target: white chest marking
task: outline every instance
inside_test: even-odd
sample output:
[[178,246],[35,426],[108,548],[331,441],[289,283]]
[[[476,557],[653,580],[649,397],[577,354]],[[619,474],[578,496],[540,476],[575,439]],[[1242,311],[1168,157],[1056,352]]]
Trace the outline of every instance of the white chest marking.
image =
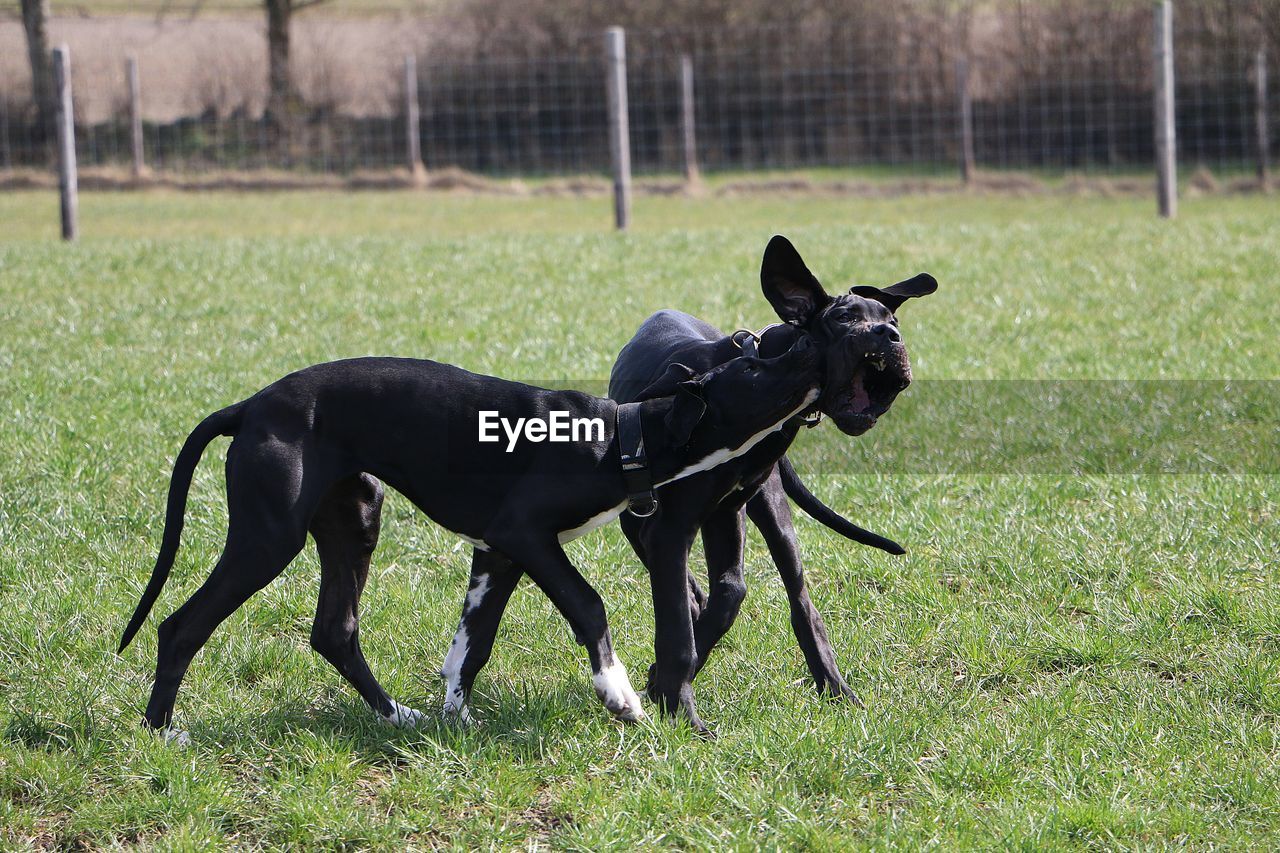
[[558,536],[559,543],[563,544],[579,537],[617,518],[627,506],[627,502],[625,501],[612,508],[608,509],[589,518],[580,526],[560,532]]
[[490,550],[489,545],[482,540],[473,538],[455,531],[450,531],[453,532],[462,539],[470,544],[478,550],[486,552]]
[[716,450],[697,462],[683,469],[673,476],[654,485],[656,488],[697,473],[709,470],[723,463],[743,455],[748,452],[768,436],[779,430],[793,417],[813,403],[821,392],[815,387],[806,396],[802,403],[776,423],[750,437],[736,449],[724,449]]

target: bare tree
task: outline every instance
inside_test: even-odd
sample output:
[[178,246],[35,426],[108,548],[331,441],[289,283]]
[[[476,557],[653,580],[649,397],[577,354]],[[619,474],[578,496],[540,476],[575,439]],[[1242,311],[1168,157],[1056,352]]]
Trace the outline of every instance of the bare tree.
[[290,30],[293,13],[327,2],[325,0],[264,0],[267,16],[268,62],[268,95],[266,110],[268,120],[282,124],[297,101],[297,92],[293,79],[290,63]]
[[32,96],[38,112],[39,133],[45,138],[52,137],[55,118],[55,103],[50,50],[48,45],[47,22],[50,15],[49,0],[21,0],[21,10],[27,45],[32,81]]

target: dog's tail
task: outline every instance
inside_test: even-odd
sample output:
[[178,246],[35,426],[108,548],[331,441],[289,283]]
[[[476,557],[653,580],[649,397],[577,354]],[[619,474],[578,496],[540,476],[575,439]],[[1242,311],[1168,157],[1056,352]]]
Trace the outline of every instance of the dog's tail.
[[809,491],[801,481],[788,459],[784,456],[779,462],[778,467],[784,490],[791,500],[813,518],[838,533],[853,541],[880,549],[894,555],[901,555],[906,553],[902,546],[893,541],[855,525],[826,505]]
[[205,448],[214,438],[224,435],[234,435],[239,429],[244,402],[241,402],[209,415],[188,436],[175,461],[168,494],[166,515],[161,546],[152,575],[124,632],[117,653],[122,653],[131,641],[151,610],[166,581],[177,554],[184,518],[186,501],[194,471]]

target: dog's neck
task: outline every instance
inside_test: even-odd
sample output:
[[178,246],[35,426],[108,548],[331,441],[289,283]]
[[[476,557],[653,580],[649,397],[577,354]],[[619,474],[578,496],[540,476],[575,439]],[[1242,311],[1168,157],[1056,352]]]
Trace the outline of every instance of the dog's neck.
[[[813,405],[819,394],[819,388],[815,386],[800,404],[773,423],[768,424],[751,434],[738,433],[727,435],[713,447],[692,450],[688,447],[676,448],[649,446],[649,464],[655,488],[713,468],[744,455],[773,434],[789,429],[792,439],[800,423],[794,419]],[[663,397],[641,403],[641,418],[646,435],[661,436],[665,417],[674,398]]]
[[788,352],[802,335],[807,333],[805,329],[787,323],[777,323],[763,329],[759,334],[758,352],[761,358],[773,358]]

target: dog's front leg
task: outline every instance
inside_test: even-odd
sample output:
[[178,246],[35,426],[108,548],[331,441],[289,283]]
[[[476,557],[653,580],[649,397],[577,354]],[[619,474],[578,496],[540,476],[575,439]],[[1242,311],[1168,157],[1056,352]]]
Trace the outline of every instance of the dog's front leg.
[[[697,657],[688,586],[687,559],[697,530],[682,523],[663,522],[662,514],[646,523],[643,534],[646,565],[650,576],[655,615],[655,660],[648,687],[649,696],[666,715],[684,717],[699,734],[712,737],[712,733],[696,712],[692,687]],[[667,518],[681,519],[681,513],[672,512]]]
[[468,589],[464,602],[461,619],[440,673],[446,682],[443,712],[446,716],[455,716],[465,721],[469,719],[468,703],[475,678],[489,659],[498,627],[508,602],[523,572],[501,554],[473,549],[473,558]]
[[708,593],[703,608],[693,614],[696,649],[695,674],[704,666],[711,651],[734,623],[747,592],[743,569],[743,555],[745,526],[740,508],[733,506],[720,508],[703,523],[701,530],[709,580]]
[[789,601],[792,627],[816,686],[820,694],[846,700],[862,708],[862,702],[841,675],[823,620],[808,594],[788,500],[776,468],[759,492],[745,504],[748,516],[761,532],[782,579]]
[[577,642],[587,648],[592,670],[592,683],[598,698],[613,715],[631,723],[643,719],[645,714],[639,698],[633,689],[626,670],[613,649],[603,600],[571,563],[553,533],[541,536],[527,531],[527,526],[502,519],[494,524],[494,532],[486,534],[485,541],[520,567],[548,597],[569,623]]

